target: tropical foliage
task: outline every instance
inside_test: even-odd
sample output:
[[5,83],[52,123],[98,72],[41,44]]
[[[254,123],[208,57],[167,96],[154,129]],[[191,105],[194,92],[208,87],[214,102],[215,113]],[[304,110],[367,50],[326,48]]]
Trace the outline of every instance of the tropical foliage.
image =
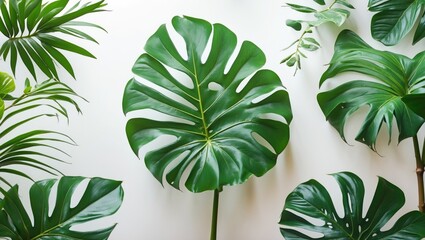
[[350,4],[348,0],[334,0],[329,4],[327,6],[325,0],[312,0],[324,9],[317,9],[312,7],[291,3],[287,3],[287,6],[296,11],[307,14],[312,15],[313,20],[298,20],[288,19],[285,24],[297,31],[302,31],[301,36],[289,45],[285,50],[290,49],[295,50],[280,62],[285,64],[290,67],[295,67],[295,74],[301,67],[301,58],[307,58],[305,51],[317,51],[320,47],[320,43],[313,37],[311,35],[316,28],[326,23],[332,23],[340,27],[346,20],[349,17],[350,13],[348,9],[354,9],[354,7]]
[[356,72],[373,79],[373,81],[365,80],[354,80],[343,83],[333,89],[320,93],[317,98],[320,106],[328,121],[337,129],[341,136],[345,141],[344,127],[349,116],[363,106],[368,106],[369,110],[358,134],[356,140],[366,144],[374,150],[377,137],[382,124],[388,124],[387,131],[391,137],[393,120],[396,120],[399,133],[399,141],[416,135],[419,129],[424,124],[424,119],[413,112],[402,100],[408,96],[419,93],[424,92],[423,77],[425,73],[425,52],[420,53],[411,59],[405,56],[391,52],[381,51],[372,48],[353,32],[346,30],[340,33],[335,45],[335,52],[329,67],[322,76],[320,82],[321,86],[330,79],[345,72]]
[[[74,141],[64,133],[37,127],[37,121],[51,117],[69,117],[68,108],[71,107],[80,112],[76,99],[81,98],[69,87],[60,81],[57,66],[62,66],[71,76],[75,77],[73,68],[67,59],[60,51],[63,50],[87,56],[94,57],[91,53],[66,39],[72,37],[94,41],[93,37],[78,29],[84,26],[102,28],[91,23],[76,21],[79,17],[95,12],[103,11],[104,1],[93,3],[78,3],[68,7],[69,0],[56,0],[45,2],[38,0],[0,0],[0,32],[7,38],[0,48],[0,56],[5,60],[9,57],[11,70],[15,75],[19,57],[34,79],[38,80],[37,72],[40,70],[50,80],[39,81],[34,85],[26,78],[23,93],[15,95],[15,81],[12,76],[0,72],[0,181],[12,187],[7,191],[0,185],[3,197],[0,201],[0,239],[107,239],[115,226],[89,231],[77,231],[74,227],[115,213],[122,203],[123,193],[121,182],[98,178],[90,179],[81,198],[77,198],[79,194],[75,192],[85,179],[81,177],[62,177],[55,188],[56,179],[52,179],[35,182],[30,191],[31,213],[27,213],[18,193],[18,186],[9,181],[6,176],[12,174],[33,180],[28,172],[28,167],[56,175],[61,173],[52,162],[62,162],[67,155],[63,145],[75,145]],[[54,207],[51,207],[51,190],[57,191]]]
[[[145,157],[146,166],[161,183],[165,174],[166,182],[179,189],[184,172],[189,173],[185,183],[189,190],[195,192],[219,189],[223,186],[242,183],[251,175],[261,176],[275,165],[277,156],[285,147],[289,139],[289,124],[292,118],[288,95],[282,86],[279,77],[271,70],[259,70],[265,63],[265,56],[257,46],[247,41],[243,42],[236,58],[226,74],[225,69],[238,41],[235,34],[221,24],[211,24],[206,21],[190,17],[174,17],[172,23],[174,28],[183,38],[186,44],[187,57],[181,57],[164,24],[148,40],[145,46],[146,52],[139,57],[133,68],[134,74],[143,79],[134,78],[128,82],[124,92],[123,105],[124,113],[150,109],[163,113],[167,116],[162,120],[153,119],[144,115],[129,120],[126,129],[129,142],[135,154],[144,146],[161,136],[171,136],[175,138],[165,146],[149,151]],[[206,61],[201,60],[210,37],[212,42]],[[182,72],[181,76],[168,72],[167,67]],[[189,87],[183,83],[186,79],[190,80]]]
[[95,58],[90,52],[68,39],[76,38],[96,42],[94,38],[81,29],[81,27],[93,27],[103,29],[99,26],[85,21],[79,21],[79,18],[91,13],[103,11],[106,4],[102,1],[83,3],[79,1],[74,5],[69,5],[70,0],[55,0],[47,2],[40,0],[0,0],[0,32],[8,39],[1,45],[0,52],[0,56],[5,60],[9,59],[12,72],[16,73],[17,60],[20,58],[34,79],[37,79],[37,68],[40,70],[49,78],[59,79],[59,76],[56,65],[62,66],[71,76],[75,78],[74,70],[66,57],[61,51],[66,51],[85,56]]
[[[346,72],[357,72],[374,80],[355,80],[346,82],[328,91],[318,94],[318,101],[326,118],[338,131],[341,137],[345,140],[344,127],[349,116],[363,106],[368,106],[369,110],[356,137],[356,140],[368,145],[371,149],[376,150],[376,140],[382,125],[387,123],[387,130],[391,141],[393,119],[397,124],[399,135],[399,142],[412,136],[416,163],[416,169],[418,189],[418,206],[421,212],[425,212],[424,162],[423,153],[420,148],[417,134],[424,122],[424,118],[416,114],[414,110],[418,111],[423,105],[420,97],[424,91],[425,61],[425,52],[421,52],[411,59],[405,56],[391,52],[381,51],[372,48],[368,45],[354,33],[350,31],[343,31],[339,36],[335,45],[335,52],[329,67],[321,77],[320,85],[337,75]],[[415,108],[410,108],[416,104]]]
[[369,0],[369,10],[377,13],[372,17],[371,28],[373,38],[386,45],[395,45],[416,27],[413,39],[413,45],[425,37],[425,15],[424,11],[425,7],[425,1],[421,0]]
[[15,87],[13,78],[5,73],[0,73],[1,98],[2,108],[0,108],[0,150],[0,181],[5,183],[10,186],[13,186],[6,178],[5,174],[13,174],[32,179],[22,168],[17,168],[17,166],[23,166],[35,168],[53,174],[62,174],[49,164],[47,160],[64,162],[59,156],[65,157],[67,154],[62,150],[64,145],[75,144],[68,136],[59,132],[45,129],[32,129],[28,131],[28,126],[35,124],[37,119],[49,117],[57,117],[62,116],[68,118],[67,105],[74,106],[79,113],[80,110],[77,103],[74,99],[79,96],[71,89],[63,83],[52,80],[44,81],[32,87],[27,80],[25,91],[17,97],[13,97],[11,94]]
[[[324,186],[315,180],[311,180],[298,186],[295,190],[288,195],[281,217],[280,224],[282,225],[281,232],[285,239],[354,239],[358,240],[377,239],[396,239],[417,240],[425,237],[425,215],[418,211],[412,211],[400,217],[391,228],[385,230],[381,230],[387,226],[389,221],[404,204],[405,200],[403,192],[399,188],[382,178],[380,178],[371,203],[366,213],[363,209],[365,190],[364,185],[360,178],[352,173],[346,172],[332,174],[339,186],[342,194],[343,216],[339,215],[329,193]],[[320,237],[313,237],[308,235],[305,230],[321,235]],[[319,223],[313,223],[312,219],[321,221]]]
[[17,185],[6,192],[2,190],[4,197],[0,201],[1,210],[0,211],[0,236],[12,239],[58,239],[69,240],[74,239],[97,240],[107,239],[114,228],[115,225],[102,229],[87,231],[75,230],[74,227],[82,224],[89,223],[94,220],[114,214],[119,208],[122,202],[123,196],[123,191],[120,183],[122,182],[98,178],[89,179],[81,198],[75,203],[75,195],[79,194],[76,190],[78,186],[84,183],[86,178],[78,177],[62,177],[57,184],[57,192],[52,212],[53,213],[49,214],[51,207],[49,200],[53,188],[57,181],[56,179],[49,179],[36,182],[30,189],[31,213],[27,212],[20,198]]

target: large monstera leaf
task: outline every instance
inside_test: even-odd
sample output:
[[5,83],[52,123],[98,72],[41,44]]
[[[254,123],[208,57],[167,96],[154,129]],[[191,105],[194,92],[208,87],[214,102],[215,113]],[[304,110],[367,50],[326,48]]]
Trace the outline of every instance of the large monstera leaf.
[[419,19],[419,23],[415,32],[413,43],[413,45],[425,37],[425,15],[423,11],[425,7],[425,0],[369,0],[369,10],[373,12],[378,12],[372,17],[371,28],[373,38],[386,45],[395,45],[411,31]]
[[[331,197],[325,187],[315,180],[311,180],[300,185],[287,197],[280,221],[281,226],[281,232],[285,239],[354,239],[358,240],[387,239],[420,240],[425,236],[425,215],[418,211],[413,211],[406,214],[399,218],[391,228],[387,230],[382,230],[393,216],[404,204],[405,200],[403,192],[397,187],[384,179],[380,178],[372,201],[365,215],[363,207],[365,189],[362,180],[352,173],[347,172],[343,172],[332,175],[338,183],[342,194],[343,216],[340,216],[337,212]],[[316,237],[308,235],[305,230],[321,235],[322,236]],[[304,216],[318,220],[313,222]]]
[[[185,41],[187,57],[180,55],[165,25],[160,26],[154,35],[150,37],[145,46],[146,53],[141,55],[133,67],[134,74],[144,79],[139,81],[135,79],[129,81],[124,91],[123,108],[125,113],[139,110],[152,109],[168,116],[163,120],[156,120],[145,116],[128,120],[126,129],[129,142],[136,155],[143,146],[161,136],[173,136],[174,140],[167,145],[147,152],[145,162],[148,168],[161,183],[164,176],[171,185],[178,189],[183,175],[187,172],[186,187],[191,191],[196,192],[219,189],[223,186],[242,183],[251,175],[261,176],[275,165],[277,156],[286,147],[289,137],[289,124],[292,118],[288,94],[283,88],[279,77],[270,70],[257,70],[265,64],[265,57],[262,51],[252,43],[247,41],[243,42],[240,50],[226,74],[225,69],[236,47],[237,40],[235,34],[221,24],[212,25],[206,21],[190,17],[173,17],[172,26]],[[190,79],[192,86],[182,84],[181,77],[168,71],[167,67],[177,70]],[[207,43],[211,39],[211,48],[204,62],[201,58],[207,51]],[[241,89],[237,88],[243,86],[243,81],[247,84]]]
[[420,116],[425,119],[425,88],[422,88],[422,89],[421,93],[413,94],[410,95],[403,98],[403,100],[407,105],[407,106]]
[[399,141],[415,135],[424,122],[424,119],[416,114],[404,103],[403,98],[419,93],[424,92],[425,60],[425,52],[420,53],[412,59],[405,56],[389,52],[373,49],[354,33],[346,30],[339,35],[335,45],[335,52],[329,67],[321,77],[320,86],[329,79],[339,74],[347,72],[357,72],[374,80],[354,80],[343,83],[331,90],[318,94],[318,101],[320,106],[328,121],[337,129],[341,136],[345,141],[344,126],[349,116],[363,106],[369,106],[369,110],[355,139],[375,150],[375,145],[378,133],[383,123],[388,125],[388,130],[390,137],[394,117],[396,120],[399,132]]
[[[57,185],[57,193],[52,213],[49,215],[49,200],[53,187],[58,180],[50,179],[37,182],[30,188],[30,196],[33,221],[31,219],[29,214],[24,207],[18,194],[18,186],[12,188],[7,192],[3,192],[4,198],[0,200],[0,205],[2,208],[0,212],[0,238],[21,239],[25,240],[36,239],[52,239],[71,240],[75,239],[96,240],[107,239],[115,225],[102,229],[87,231],[83,231],[72,229],[80,224],[89,223],[94,220],[114,214],[119,208],[122,202],[123,196],[123,190],[119,181],[97,178],[90,179],[80,199],[75,197],[77,188],[86,179],[82,177],[62,177]],[[76,204],[74,202],[78,200]]]

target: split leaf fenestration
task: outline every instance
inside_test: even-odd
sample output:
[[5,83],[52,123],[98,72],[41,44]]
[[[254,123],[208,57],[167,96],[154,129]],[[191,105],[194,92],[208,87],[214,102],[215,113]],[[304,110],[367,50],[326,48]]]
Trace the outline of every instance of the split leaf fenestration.
[[369,0],[369,10],[373,12],[378,12],[372,17],[371,24],[371,30],[373,38],[388,46],[396,45],[416,26],[414,25],[418,23],[413,40],[413,45],[425,37],[425,15],[424,11],[425,7],[425,0]]
[[74,227],[83,224],[87,224],[94,220],[109,216],[115,213],[121,205],[123,198],[123,190],[119,181],[97,178],[88,179],[88,183],[80,199],[74,197],[80,193],[76,191],[86,178],[80,177],[62,177],[57,184],[57,195],[52,206],[49,202],[51,193],[57,180],[51,179],[39,181],[33,184],[30,190],[30,194],[31,212],[27,212],[18,193],[18,186],[14,186],[8,191],[2,191],[4,197],[0,201],[1,210],[0,211],[0,238],[4,238],[28,240],[56,239],[67,240],[83,239],[86,240],[100,240],[107,239],[116,225],[101,229],[95,229],[88,231],[75,230]]
[[345,141],[344,127],[349,116],[363,106],[368,106],[369,110],[356,137],[357,141],[364,143],[374,150],[378,134],[382,125],[386,123],[388,133],[391,139],[393,119],[396,121],[399,132],[399,141],[416,135],[425,120],[415,113],[402,100],[412,95],[424,92],[425,60],[425,52],[421,52],[411,59],[402,55],[390,52],[377,50],[372,48],[353,32],[346,30],[341,32],[335,44],[335,51],[329,67],[322,76],[320,82],[321,88],[327,80],[336,83],[337,79],[332,79],[337,75],[347,72],[356,72],[374,80],[358,80],[346,81],[331,90],[319,93],[317,98],[320,106],[327,119]]
[[83,3],[79,1],[74,5],[70,5],[68,0],[55,0],[51,1],[35,0],[0,0],[0,33],[4,35],[7,39],[2,44],[0,48],[0,56],[5,60],[9,57],[11,69],[14,75],[16,71],[17,61],[20,58],[34,79],[37,79],[37,68],[49,78],[59,79],[57,68],[58,65],[62,66],[71,76],[75,78],[74,71],[69,61],[62,51],[66,51],[85,56],[95,58],[92,54],[78,44],[71,42],[70,39],[75,38],[96,42],[94,38],[81,29],[85,27],[103,28],[95,24],[83,21],[79,21],[79,18],[91,13],[103,11],[106,4],[103,0],[92,3],[92,2]]
[[[183,178],[188,189],[194,192],[219,189],[223,186],[242,183],[251,175],[261,176],[275,165],[277,155],[283,151],[289,140],[289,125],[292,116],[288,94],[284,89],[278,76],[270,70],[259,70],[265,63],[265,56],[257,46],[248,41],[243,42],[234,62],[229,62],[238,42],[235,34],[221,24],[211,24],[204,20],[188,17],[173,17],[172,26],[184,40],[186,47],[186,56],[182,56],[170,36],[166,26],[162,25],[148,40],[145,46],[146,53],[140,56],[133,67],[134,74],[143,79],[131,79],[126,86],[123,99],[123,109],[125,114],[136,111],[151,109],[166,115],[163,120],[157,120],[141,113],[141,117],[128,120],[126,129],[128,140],[136,155],[143,146],[161,136],[172,136],[174,140],[159,148],[150,150],[146,153],[145,162],[148,168],[161,183],[164,177],[169,184],[178,189]],[[182,76],[169,71],[168,68],[178,70]],[[212,49],[206,48],[210,40]],[[189,80],[190,84],[183,84],[184,80]]]
[[[346,172],[332,174],[339,186],[341,191],[343,215],[341,217],[336,210],[339,207],[335,205],[329,193],[326,188],[314,179],[299,185],[295,190],[288,195],[280,221],[282,234],[287,240],[294,239],[351,239],[356,240],[391,239],[418,240],[425,237],[425,215],[418,211],[412,211],[401,216],[392,227],[388,228],[388,222],[394,215],[405,204],[405,198],[403,192],[396,186],[382,178],[379,179],[373,198],[368,210],[365,212],[363,208],[365,190],[363,182],[359,177],[352,173]],[[315,233],[317,236],[312,236],[308,232]]]

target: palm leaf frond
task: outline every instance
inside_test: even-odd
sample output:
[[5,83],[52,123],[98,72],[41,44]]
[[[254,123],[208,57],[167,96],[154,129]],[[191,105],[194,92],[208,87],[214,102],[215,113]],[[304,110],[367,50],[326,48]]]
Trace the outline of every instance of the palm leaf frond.
[[72,105],[79,113],[80,111],[78,104],[74,99],[79,97],[72,89],[65,84],[54,80],[47,80],[32,87],[27,80],[24,92],[20,97],[13,97],[9,95],[5,102],[9,104],[5,107],[3,116],[0,120],[0,182],[10,185],[3,174],[10,174],[20,176],[32,180],[30,176],[24,173],[20,167],[28,167],[40,170],[53,175],[62,175],[62,173],[50,164],[51,161],[64,162],[62,159],[69,156],[63,149],[66,145],[75,145],[75,142],[67,135],[56,131],[40,129],[25,130],[29,124],[34,124],[37,120],[48,117],[64,117],[68,120],[68,112],[65,105]]
[[8,3],[3,0],[0,3],[0,32],[8,39],[0,46],[0,55],[5,61],[9,59],[12,72],[16,74],[16,67],[18,59],[21,60],[34,79],[37,79],[37,68],[49,78],[60,79],[55,65],[61,65],[71,76],[75,78],[74,70],[62,51],[70,52],[88,57],[95,58],[90,52],[71,41],[75,38],[96,42],[94,38],[81,29],[81,27],[87,27],[96,28],[104,30],[101,26],[87,22],[79,21],[79,18],[92,13],[103,11],[106,4],[104,0],[93,2],[82,3],[79,1],[76,5],[69,6],[69,0],[56,0],[45,3],[41,0],[10,0]]

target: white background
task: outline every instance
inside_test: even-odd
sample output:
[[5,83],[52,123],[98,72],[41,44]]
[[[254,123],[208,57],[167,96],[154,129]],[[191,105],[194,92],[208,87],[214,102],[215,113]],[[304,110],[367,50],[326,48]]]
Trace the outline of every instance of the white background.
[[[365,181],[368,206],[377,182],[377,176],[381,176],[394,183],[404,191],[407,197],[406,204],[402,212],[415,210],[417,204],[415,171],[412,140],[408,139],[397,145],[397,136],[393,136],[392,144],[387,145],[388,135],[383,130],[377,145],[380,156],[361,144],[353,141],[367,108],[363,109],[347,122],[346,134],[350,145],[343,142],[336,131],[325,120],[316,100],[319,78],[333,54],[333,44],[338,33],[345,28],[353,30],[374,47],[406,54],[411,57],[425,46],[423,41],[411,47],[411,35],[396,47],[390,48],[385,47],[371,38],[369,27],[372,14],[367,11],[367,1],[352,1],[356,8],[347,22],[341,29],[327,23],[318,29],[315,36],[322,43],[322,48],[308,55],[308,59],[302,61],[303,69],[293,76],[293,70],[278,62],[290,53],[281,51],[301,34],[284,25],[287,18],[304,18],[303,14],[295,13],[284,6],[285,0],[170,0],[110,0],[107,8],[112,11],[94,14],[89,19],[106,28],[108,33],[92,31],[101,45],[82,43],[97,56],[97,60],[87,59],[79,56],[69,55],[76,71],[77,82],[64,73],[65,82],[74,87],[79,94],[88,99],[89,103],[81,102],[83,115],[72,114],[69,125],[64,121],[60,122],[61,130],[72,136],[79,146],[65,150],[72,154],[71,165],[60,165],[59,168],[69,175],[99,176],[123,181],[125,197],[121,208],[117,214],[100,222],[101,225],[119,223],[109,239],[116,240],[190,240],[209,239],[210,223],[213,192],[194,194],[185,190],[177,191],[167,185],[162,187],[145,167],[143,160],[139,160],[132,152],[127,142],[124,128],[127,120],[120,109],[124,86],[132,76],[131,67],[139,55],[143,53],[143,47],[147,39],[163,23],[169,24],[174,15],[186,15],[224,24],[238,35],[239,41],[250,40],[259,46],[267,56],[266,68],[272,69],[280,76],[290,95],[294,117],[291,127],[291,137],[289,145],[279,158],[276,167],[260,178],[252,178],[244,184],[225,188],[221,195],[218,230],[218,240],[268,240],[281,239],[278,222],[286,196],[299,184],[313,178],[317,179],[328,187],[336,201],[340,198],[337,185],[328,174],[343,171],[353,171]],[[315,4],[305,0],[296,3]],[[23,185],[21,195],[27,196]],[[50,122],[48,126],[56,126]]]

